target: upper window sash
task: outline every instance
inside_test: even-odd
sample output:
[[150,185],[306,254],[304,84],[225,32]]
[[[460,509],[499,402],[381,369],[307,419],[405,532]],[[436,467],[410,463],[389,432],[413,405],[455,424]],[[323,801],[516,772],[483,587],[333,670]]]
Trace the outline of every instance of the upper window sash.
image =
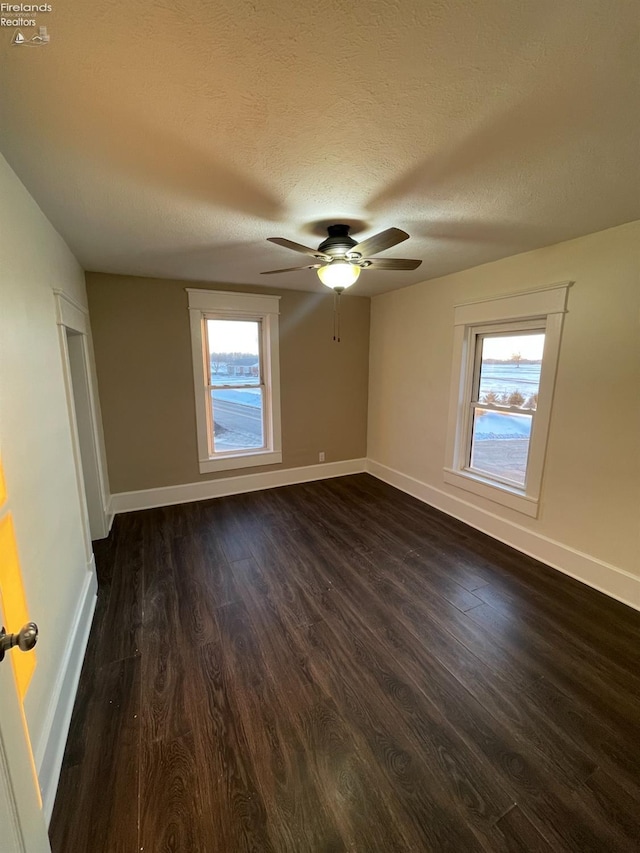
[[[207,312],[202,315],[203,352],[205,360],[205,374],[210,388],[235,387],[265,387],[264,368],[264,334],[265,330],[262,316],[237,315],[231,316],[230,312],[225,314]],[[233,321],[235,318],[244,321],[252,321],[258,323],[258,342],[259,350],[258,354],[259,374],[255,383],[244,383],[240,384],[222,383],[215,385],[211,382],[211,370],[209,353],[210,349],[209,340],[208,320],[222,320]]]
[[[482,358],[483,344],[486,339],[512,336],[516,334],[520,336],[546,333],[546,317],[538,320],[526,321],[511,323],[503,323],[490,328],[484,325],[479,328],[472,328],[470,332],[471,340],[475,339],[475,352],[470,347],[470,354],[472,358],[473,382],[472,381],[471,401],[480,404],[480,392],[482,365]],[[499,404],[502,411],[508,408]],[[542,362],[544,365],[544,353]]]

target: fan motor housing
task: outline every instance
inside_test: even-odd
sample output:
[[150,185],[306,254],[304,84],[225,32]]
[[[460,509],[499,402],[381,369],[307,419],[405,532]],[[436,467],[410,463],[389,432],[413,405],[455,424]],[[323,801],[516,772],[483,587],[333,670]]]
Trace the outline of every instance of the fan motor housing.
[[341,256],[346,254],[353,246],[357,245],[357,242],[349,236],[349,232],[350,226],[345,224],[337,224],[328,227],[328,238],[323,241],[318,247],[318,251],[325,254]]

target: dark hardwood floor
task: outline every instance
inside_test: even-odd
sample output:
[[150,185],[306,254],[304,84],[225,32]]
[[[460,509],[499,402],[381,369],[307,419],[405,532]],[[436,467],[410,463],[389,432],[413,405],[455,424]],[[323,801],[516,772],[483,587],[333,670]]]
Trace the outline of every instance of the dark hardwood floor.
[[238,853],[252,851],[393,853],[498,851],[606,853],[640,850],[640,614],[481,534],[364,474],[327,481],[118,516],[109,539],[96,545],[100,582],[98,605],[74,712],[50,834],[54,853]]

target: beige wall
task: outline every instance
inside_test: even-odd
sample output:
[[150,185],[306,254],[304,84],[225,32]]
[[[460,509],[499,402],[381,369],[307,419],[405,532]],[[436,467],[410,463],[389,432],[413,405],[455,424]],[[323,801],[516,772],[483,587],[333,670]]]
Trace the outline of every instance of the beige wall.
[[[117,493],[236,476],[237,470],[200,476],[197,456],[194,393],[186,287],[255,292],[256,288],[90,273],[86,277],[109,470],[112,493]],[[366,449],[369,317],[370,299],[348,295],[342,297],[342,343],[332,342],[332,296],[269,288],[268,292],[280,296],[280,349],[283,464],[240,470],[244,474],[317,464],[319,451],[325,451],[327,462],[365,457]]]
[[[637,576],[640,572],[639,542],[640,502],[640,339],[639,332],[640,284],[640,222],[630,224],[444,277],[372,299],[368,447],[369,458],[427,485],[443,508],[456,498],[455,513],[465,520],[475,521],[477,508],[486,511],[484,528],[498,531],[498,519],[512,523],[510,537],[516,545],[523,535],[522,527]],[[443,483],[453,339],[453,308],[458,303],[494,295],[513,293],[573,279],[563,334],[539,515],[536,520]],[[541,556],[547,544],[540,539]]]
[[[86,551],[58,333],[53,288],[61,289],[77,302],[86,305],[84,275],[76,260],[6,162],[0,157],[0,374],[0,445],[30,615],[39,625],[41,636],[37,649],[37,666],[25,700],[26,716],[36,756],[42,756],[49,733],[51,704],[56,697],[60,679],[65,673],[67,643],[78,612],[89,568]],[[13,632],[21,626],[11,625]]]

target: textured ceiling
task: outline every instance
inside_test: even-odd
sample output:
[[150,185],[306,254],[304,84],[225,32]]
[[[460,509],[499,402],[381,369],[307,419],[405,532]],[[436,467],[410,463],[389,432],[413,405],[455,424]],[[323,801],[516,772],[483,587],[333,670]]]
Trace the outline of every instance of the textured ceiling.
[[1,28],[0,149],[87,270],[322,290],[313,271],[262,277],[260,271],[304,263],[304,257],[265,242],[267,236],[283,236],[315,247],[323,237],[318,222],[357,222],[356,237],[394,226],[407,230],[412,238],[385,255],[423,259],[416,272],[365,271],[351,292],[370,295],[640,218],[638,4],[633,0],[376,0],[370,2],[253,0],[213,3],[206,0],[52,0],[53,12],[37,16],[52,38],[47,46],[10,45],[11,29]]

